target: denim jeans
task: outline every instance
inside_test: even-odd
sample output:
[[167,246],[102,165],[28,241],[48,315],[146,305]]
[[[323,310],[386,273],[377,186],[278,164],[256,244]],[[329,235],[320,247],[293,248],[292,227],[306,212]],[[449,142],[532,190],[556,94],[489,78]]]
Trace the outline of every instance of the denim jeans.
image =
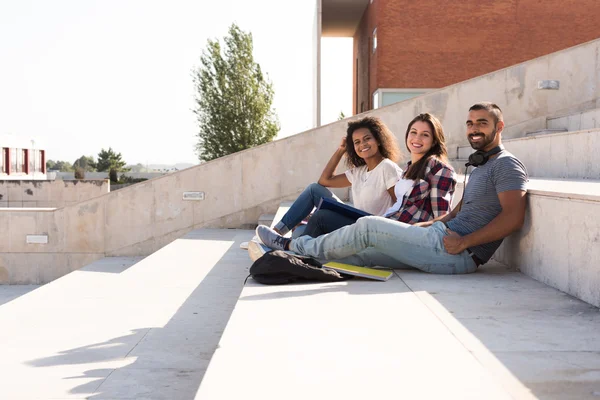
[[305,189],[294,202],[290,208],[282,218],[281,221],[289,231],[297,225],[312,212],[313,208],[319,205],[321,198],[332,198],[340,202],[342,201],[327,188],[317,183],[313,183],[308,186]]
[[350,218],[331,210],[323,209],[315,212],[311,217],[303,232],[303,235],[307,235],[314,238],[352,224],[356,222],[356,218]]
[[305,236],[291,241],[290,250],[303,255],[308,255],[323,260],[335,260],[359,266],[380,266],[392,268],[413,267],[429,273],[442,274],[461,274],[475,272],[477,267],[467,250],[457,255],[448,254],[445,250],[443,243],[443,237],[447,235],[445,225],[439,221],[427,228],[418,227],[376,216],[362,217],[354,224],[347,226],[328,234],[315,238]]

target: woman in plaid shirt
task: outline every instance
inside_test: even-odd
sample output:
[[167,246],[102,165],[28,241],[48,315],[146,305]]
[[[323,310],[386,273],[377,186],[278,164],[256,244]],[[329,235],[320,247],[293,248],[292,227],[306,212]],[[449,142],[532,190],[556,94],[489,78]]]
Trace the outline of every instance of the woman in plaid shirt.
[[404,170],[402,178],[395,186],[395,191],[397,202],[384,214],[388,218],[410,224],[427,221],[443,215],[449,212],[456,183],[456,177],[453,169],[448,162],[444,135],[441,123],[435,116],[429,113],[418,114],[409,124],[405,136],[405,144],[411,155],[411,159]]

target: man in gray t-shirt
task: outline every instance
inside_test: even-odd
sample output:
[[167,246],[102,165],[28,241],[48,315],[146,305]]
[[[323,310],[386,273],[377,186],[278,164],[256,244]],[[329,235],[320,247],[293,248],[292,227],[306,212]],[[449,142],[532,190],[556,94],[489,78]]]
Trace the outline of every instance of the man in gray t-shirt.
[[[466,123],[467,137],[473,149],[478,151],[470,159],[471,165],[479,165],[473,171],[465,190],[465,194],[459,205],[449,213],[432,221],[410,225],[380,217],[363,217],[353,224],[316,238],[306,236],[291,240],[281,236],[266,226],[258,226],[256,233],[265,245],[274,249],[291,250],[299,254],[312,256],[324,260],[338,260],[355,265],[396,267],[409,266],[433,273],[454,274],[474,272],[478,266],[488,261],[504,238],[522,226],[525,214],[527,173],[522,163],[501,146],[501,135],[504,128],[503,116],[499,107],[493,103],[483,102],[471,106]],[[251,242],[248,248],[253,260],[262,254],[262,247],[256,242]]]
[[[506,150],[502,149],[496,156],[483,165],[476,168],[471,174],[468,181],[460,210],[453,218],[446,220],[446,226],[461,237],[471,234],[483,228],[495,219],[503,210],[501,196],[511,191],[526,192],[527,174],[525,168],[521,162]],[[491,242],[469,245],[469,249],[483,262],[487,262],[502,242],[503,236]]]

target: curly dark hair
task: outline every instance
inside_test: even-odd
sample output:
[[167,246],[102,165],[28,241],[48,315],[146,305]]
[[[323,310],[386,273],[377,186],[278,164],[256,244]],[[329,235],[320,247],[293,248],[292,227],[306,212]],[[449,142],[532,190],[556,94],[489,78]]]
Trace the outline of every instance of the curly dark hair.
[[410,131],[414,123],[420,121],[425,122],[430,126],[433,142],[431,149],[418,161],[410,166],[405,172],[403,178],[413,180],[420,179],[424,179],[426,168],[430,158],[434,157],[443,162],[448,164],[447,150],[445,142],[445,136],[441,122],[433,114],[427,113],[423,113],[416,116],[408,125],[405,137],[405,144],[410,153],[410,150],[406,142]]
[[358,156],[354,148],[353,138],[353,134],[357,129],[364,128],[369,130],[379,145],[379,151],[383,157],[388,158],[397,164],[400,154],[396,138],[383,122],[378,117],[366,117],[359,120],[351,121],[348,124],[346,139],[346,163],[349,168],[358,167],[366,164],[365,160]]

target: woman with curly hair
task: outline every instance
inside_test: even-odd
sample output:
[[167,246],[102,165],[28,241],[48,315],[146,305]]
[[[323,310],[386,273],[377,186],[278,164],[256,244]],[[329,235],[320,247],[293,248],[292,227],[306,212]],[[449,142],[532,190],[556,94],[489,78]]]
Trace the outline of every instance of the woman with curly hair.
[[[328,188],[341,188],[351,186],[352,196],[355,207],[374,215],[383,215],[396,201],[394,186],[403,172],[397,164],[399,152],[395,137],[380,119],[373,117],[366,117],[359,120],[349,122],[346,134],[324,169],[317,183],[311,184],[303,191],[273,230],[284,236],[312,212],[313,208],[317,206],[322,198],[331,198],[341,202]],[[349,169],[341,174],[335,174],[335,170],[344,155],[346,155],[346,163]],[[330,229],[338,229],[337,225]]]

